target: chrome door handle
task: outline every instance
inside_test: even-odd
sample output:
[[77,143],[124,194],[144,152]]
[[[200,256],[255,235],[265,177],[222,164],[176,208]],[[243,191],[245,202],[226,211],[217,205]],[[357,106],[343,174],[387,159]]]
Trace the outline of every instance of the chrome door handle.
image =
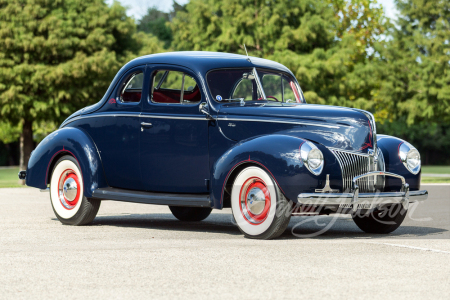
[[152,123],[141,122],[141,127],[144,128],[151,128],[153,126]]

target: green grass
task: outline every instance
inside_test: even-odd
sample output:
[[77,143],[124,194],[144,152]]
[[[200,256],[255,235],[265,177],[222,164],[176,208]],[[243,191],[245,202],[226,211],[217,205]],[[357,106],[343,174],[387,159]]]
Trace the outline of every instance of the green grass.
[[[19,168],[0,168],[0,188],[15,187],[25,187],[19,184],[18,176]],[[433,174],[450,174],[450,166],[422,166],[422,173],[424,174],[428,173]],[[450,183],[450,177],[428,177],[422,176],[422,183]]]
[[18,176],[19,168],[1,168],[0,171],[0,188],[13,187],[24,187],[24,185],[20,185],[19,182]]
[[422,176],[421,178],[421,182],[422,184],[431,183],[449,183],[450,185],[450,177],[426,177]]
[[422,172],[423,174],[427,173],[436,174],[450,174],[450,166],[422,166]]

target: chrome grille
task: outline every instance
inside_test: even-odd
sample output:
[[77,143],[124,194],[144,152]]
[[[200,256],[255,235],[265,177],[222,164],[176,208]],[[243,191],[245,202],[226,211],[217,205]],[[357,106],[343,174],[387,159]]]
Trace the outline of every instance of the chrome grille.
[[[337,159],[341,167],[343,179],[343,191],[350,191],[352,188],[352,182],[353,178],[371,171],[380,170],[384,170],[384,160],[382,156],[382,152],[378,151],[380,163],[377,164],[374,160],[373,156],[366,154],[359,153],[334,149],[330,149]],[[360,192],[374,192],[378,189],[382,189],[384,186],[384,176],[369,176],[358,180],[356,184],[360,187]]]

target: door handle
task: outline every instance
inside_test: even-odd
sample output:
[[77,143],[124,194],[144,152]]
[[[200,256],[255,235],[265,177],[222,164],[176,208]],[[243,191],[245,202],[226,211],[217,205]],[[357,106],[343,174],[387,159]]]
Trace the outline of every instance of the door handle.
[[141,127],[144,128],[151,128],[153,126],[152,123],[141,122]]

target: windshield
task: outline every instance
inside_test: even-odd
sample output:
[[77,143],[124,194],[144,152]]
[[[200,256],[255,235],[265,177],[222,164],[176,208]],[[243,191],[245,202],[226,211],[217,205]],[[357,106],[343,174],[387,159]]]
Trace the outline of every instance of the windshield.
[[208,85],[213,98],[217,101],[233,101],[237,100],[252,101],[268,101],[294,103],[304,103],[302,95],[295,82],[291,76],[274,71],[251,68],[243,68],[241,69],[221,69],[212,71],[208,73],[207,78]]

